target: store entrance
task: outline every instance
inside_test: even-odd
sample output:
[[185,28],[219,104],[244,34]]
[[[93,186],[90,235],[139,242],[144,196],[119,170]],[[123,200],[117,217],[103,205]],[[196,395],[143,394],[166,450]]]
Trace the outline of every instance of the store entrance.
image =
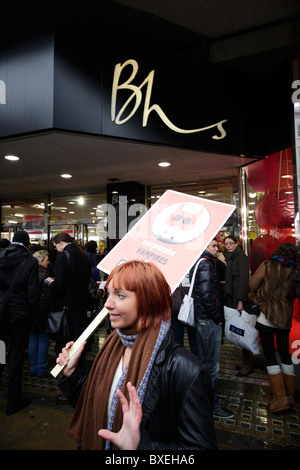
[[14,224],[1,224],[1,239],[7,239],[12,242],[15,233],[20,230],[25,230],[29,235],[31,245],[32,244],[37,244],[44,245],[48,250],[52,239],[56,234],[62,231],[68,233],[77,243],[83,247],[86,247],[87,242],[92,239],[95,240],[101,244],[103,242],[99,238],[95,224],[89,223],[68,223],[65,221],[59,221],[57,222],[48,224],[48,226],[44,226],[43,222],[29,222]]

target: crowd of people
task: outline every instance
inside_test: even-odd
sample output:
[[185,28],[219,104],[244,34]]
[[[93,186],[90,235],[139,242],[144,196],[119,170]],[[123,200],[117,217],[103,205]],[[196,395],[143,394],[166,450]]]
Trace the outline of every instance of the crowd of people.
[[[0,297],[2,301],[0,307],[0,338],[6,345],[9,356],[9,373],[8,399],[6,412],[9,416],[30,404],[30,399],[22,397],[22,371],[25,351],[27,347],[31,374],[38,377],[46,377],[50,375],[48,362],[49,340],[49,335],[46,331],[47,319],[50,313],[64,309],[66,313],[69,333],[66,337],[58,334],[51,338],[55,340],[55,350],[58,355],[64,345],[72,338],[77,338],[87,326],[89,321],[87,313],[91,311],[91,298],[90,285],[93,281],[93,274],[95,263],[91,263],[89,252],[82,249],[67,232],[60,232],[51,239],[54,250],[47,251],[43,245],[30,243],[30,239],[27,231],[16,231],[11,244],[8,240],[2,240],[0,258]],[[67,403],[66,398],[62,395],[57,397],[57,402],[62,404]],[[5,365],[0,364],[0,375]]]
[[[49,312],[64,309],[67,317],[68,335],[55,335],[57,363],[64,366],[62,378],[58,382],[63,394],[56,398],[58,403],[71,403],[75,409],[68,433],[80,449],[162,450],[173,449],[217,449],[213,418],[230,418],[235,414],[220,404],[217,389],[220,355],[224,329],[224,305],[243,312],[250,298],[260,306],[260,313],[256,321],[272,392],[272,400],[268,407],[269,412],[288,410],[294,405],[295,373],[289,350],[289,335],[293,312],[293,302],[297,294],[298,268],[297,247],[291,243],[284,243],[250,276],[249,260],[234,236],[226,236],[222,248],[214,238],[201,255],[202,261],[197,268],[193,292],[196,327],[188,327],[189,349],[183,345],[184,326],[177,318],[181,298],[186,292],[196,264],[173,295],[167,282],[160,270],[152,263],[133,260],[116,267],[106,279],[106,307],[109,313],[110,331],[90,370],[86,368],[85,356],[87,347],[85,342],[71,359],[68,351],[89,322],[87,313],[91,308],[91,283],[101,283],[95,242],[90,240],[85,251],[65,232],[58,233],[51,241],[55,251],[48,252],[44,246],[31,245],[27,231],[17,231],[12,242],[0,240],[0,339],[6,343],[9,356],[9,374],[7,416],[16,413],[31,402],[22,396],[22,371],[25,351],[27,347],[31,374],[43,377],[49,375],[48,361],[49,335],[45,330]],[[248,350],[242,349],[242,365],[237,365],[237,376],[246,376],[254,372],[254,357]],[[277,363],[276,347],[281,358]],[[4,366],[0,364],[0,378]]]
[[[219,369],[219,361],[222,339],[222,326],[224,322],[223,305],[241,311],[249,311],[247,307],[252,299],[259,307],[259,314],[256,320],[256,328],[258,332],[272,393],[272,399],[267,408],[271,412],[278,412],[291,409],[294,404],[294,397],[296,378],[294,365],[291,358],[289,338],[294,306],[294,301],[296,297],[300,298],[300,278],[298,268],[298,249],[293,243],[287,242],[281,244],[268,259],[263,261],[255,272],[250,277],[249,259],[243,251],[236,237],[230,235],[224,238],[224,251],[219,257],[219,246],[215,238],[201,255],[205,260],[198,266],[193,292],[196,325],[195,330],[198,351],[197,356],[208,365],[214,389],[214,417],[227,418],[234,416],[232,412],[219,404],[217,390],[217,377]],[[242,364],[236,364],[237,376],[246,377],[254,372],[255,356],[247,349],[242,349]],[[275,352],[278,351],[280,360],[279,363]],[[190,273],[190,279],[192,274],[193,268]]]

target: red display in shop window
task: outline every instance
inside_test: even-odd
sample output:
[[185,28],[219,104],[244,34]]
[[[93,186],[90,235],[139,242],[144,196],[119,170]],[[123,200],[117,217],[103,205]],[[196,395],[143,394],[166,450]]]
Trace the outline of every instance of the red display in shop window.
[[296,239],[294,233],[294,232],[291,227],[287,227],[289,228],[283,228],[278,230],[277,232],[280,243],[290,242],[291,243],[296,244]]
[[258,203],[255,210],[255,216],[258,226],[267,231],[276,228],[288,228],[293,224],[294,218],[294,202],[292,194],[287,194],[285,189],[279,190],[279,196],[275,191],[270,194],[265,195]]
[[262,192],[266,191],[272,188],[278,179],[280,168],[280,152],[269,156],[262,160],[254,163],[246,167],[246,172],[248,180],[252,188],[257,191]]
[[278,203],[280,208],[281,214],[281,219],[278,228],[289,228],[294,222],[294,201],[293,194],[291,194],[285,189],[287,188],[284,188],[280,190],[278,199]]
[[264,196],[258,203],[255,210],[255,216],[257,224],[263,229],[267,231],[277,227],[281,220],[281,209],[277,199],[274,195],[270,194]]
[[249,257],[251,272],[253,274],[262,262],[268,259],[273,252],[277,249],[281,242],[276,238],[274,238],[270,235],[266,234],[267,235],[262,235],[257,237],[253,242],[250,248]]

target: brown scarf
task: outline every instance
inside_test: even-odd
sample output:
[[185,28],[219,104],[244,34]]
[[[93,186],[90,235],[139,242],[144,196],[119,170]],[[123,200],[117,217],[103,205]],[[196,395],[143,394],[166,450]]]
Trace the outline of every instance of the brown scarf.
[[[105,448],[105,441],[97,434],[100,429],[107,429],[107,405],[113,379],[118,365],[126,348],[115,330],[108,337],[99,352],[94,362],[81,394],[68,430],[67,434],[79,444],[83,450],[101,450]],[[127,373],[121,390],[128,400],[127,386],[126,385],[129,381],[138,389],[140,383],[144,376],[158,338],[160,327],[154,328],[149,328],[139,332],[133,346]],[[122,408],[118,398],[115,414],[112,431],[117,432],[120,430],[123,420]],[[128,330],[121,330],[121,333],[128,335],[136,334],[136,331]]]

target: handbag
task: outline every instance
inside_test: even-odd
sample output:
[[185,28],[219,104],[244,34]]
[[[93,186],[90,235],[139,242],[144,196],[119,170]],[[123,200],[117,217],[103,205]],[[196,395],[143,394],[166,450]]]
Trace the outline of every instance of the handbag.
[[225,338],[232,343],[245,349],[250,351],[255,355],[260,354],[260,350],[258,338],[258,332],[255,327],[256,319],[253,315],[249,314],[244,310],[241,312],[235,309],[224,306],[225,328]]
[[259,316],[260,314],[260,303],[262,302],[257,303],[252,300],[253,299],[248,298],[248,301],[245,303],[244,308],[247,313],[252,315]]
[[172,317],[177,318],[184,296],[188,293],[189,287],[183,286],[181,283],[175,290],[173,293],[173,298],[171,311],[172,313]]
[[58,335],[66,339],[69,335],[69,331],[67,317],[67,312],[68,308],[64,306],[63,310],[59,311],[51,312],[48,316],[47,318],[46,333],[56,335]]
[[248,297],[248,301],[246,302],[244,306],[244,310],[249,314],[257,316],[259,316],[261,312],[260,308],[260,304],[266,301],[271,294],[275,291],[275,288],[273,288],[265,297],[258,302],[253,301],[252,299]]
[[193,273],[191,284],[189,288],[188,294],[185,294],[178,315],[178,320],[187,325],[195,327],[196,325],[195,317],[194,312],[194,299],[192,298],[192,294],[196,273],[199,265],[201,261],[205,260],[205,258],[201,258],[197,263]]
[[[64,338],[68,337],[70,333],[68,325],[67,315],[68,307],[64,306],[61,310],[52,312],[48,314],[46,328],[46,333]],[[70,255],[68,251],[64,251],[67,258],[68,265],[70,261]]]

